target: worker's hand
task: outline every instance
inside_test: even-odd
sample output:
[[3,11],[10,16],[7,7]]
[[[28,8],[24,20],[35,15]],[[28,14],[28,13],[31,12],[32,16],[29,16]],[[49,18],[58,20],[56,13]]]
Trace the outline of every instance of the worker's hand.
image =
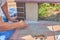
[[17,24],[21,26],[16,28],[22,28],[23,29],[27,27],[27,24],[22,20],[18,22],[20,23],[19,24]]
[[19,21],[15,19],[17,19],[17,16],[10,18],[10,21],[15,22]]

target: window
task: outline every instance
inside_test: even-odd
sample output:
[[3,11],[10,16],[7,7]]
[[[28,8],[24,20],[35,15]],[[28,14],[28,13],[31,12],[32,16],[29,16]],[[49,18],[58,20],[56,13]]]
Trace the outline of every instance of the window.
[[25,20],[26,19],[25,8],[25,3],[16,2],[17,6],[17,12],[18,20],[22,20],[21,19]]

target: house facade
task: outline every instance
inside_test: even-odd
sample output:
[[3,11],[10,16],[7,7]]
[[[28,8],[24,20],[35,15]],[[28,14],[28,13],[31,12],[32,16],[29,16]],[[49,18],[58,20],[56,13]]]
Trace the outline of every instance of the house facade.
[[[60,1],[60,0],[7,0],[8,6],[8,8],[16,8],[17,9],[17,13],[19,18],[18,19],[28,20],[37,21],[38,21],[38,4],[41,3],[46,2],[55,3],[59,3]],[[46,40],[55,40],[54,37],[55,36],[48,36]],[[49,33],[47,34],[52,34],[55,35],[53,33]],[[51,26],[50,30],[52,28]],[[30,40],[31,40],[31,39],[30,38]]]
[[22,19],[28,20],[37,21],[38,19],[38,4],[37,3],[33,3],[32,1],[32,3],[28,2],[16,2],[16,4],[14,0],[12,1],[15,3],[11,3],[13,2],[9,0],[7,1],[9,6],[9,7],[13,7],[13,4],[16,9],[17,7],[17,12],[19,17],[20,16],[19,18],[24,18]]
[[[31,20],[38,21],[38,11],[39,7],[38,9],[39,4],[46,2],[53,3],[59,3],[60,1],[60,0],[55,1],[57,0],[16,0],[14,1],[18,4],[23,3],[25,4],[25,15],[26,13],[25,17],[26,15],[26,20]],[[18,2],[20,3],[17,3]]]
[[34,21],[38,21],[38,4],[41,3],[47,2],[52,3],[56,3],[60,2],[60,0],[55,1],[57,0],[9,0],[7,1],[10,8],[11,7],[14,5],[15,8],[17,8],[17,13],[19,17],[18,19],[30,20]]

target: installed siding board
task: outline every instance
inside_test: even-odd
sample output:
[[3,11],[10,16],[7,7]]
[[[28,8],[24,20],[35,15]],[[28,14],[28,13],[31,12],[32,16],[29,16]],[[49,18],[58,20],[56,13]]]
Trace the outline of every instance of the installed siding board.
[[17,6],[20,7],[24,7],[25,4],[23,3],[17,2]]
[[17,12],[18,20],[22,20],[21,19],[25,20],[26,19],[25,8],[25,3],[16,2],[17,6]]
[[24,12],[24,8],[17,8],[18,10],[16,11],[20,12]]
[[18,13],[18,16],[23,17],[26,15],[22,13]]
[[7,0],[8,8],[16,8],[16,2],[12,1],[11,2]]
[[14,0],[17,2],[60,2],[60,0]]

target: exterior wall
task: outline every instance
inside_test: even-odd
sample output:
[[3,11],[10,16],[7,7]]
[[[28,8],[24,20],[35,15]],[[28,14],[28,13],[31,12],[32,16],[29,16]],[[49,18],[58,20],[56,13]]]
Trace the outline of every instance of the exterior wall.
[[25,3],[26,11],[26,20],[30,20],[37,21],[38,19],[38,3]]
[[38,3],[43,2],[60,2],[60,0],[14,0],[17,2],[40,2]]
[[[27,20],[34,20],[34,21],[37,21],[38,20],[38,4],[37,3],[26,3],[25,7],[26,7],[26,18]],[[20,36],[21,37],[20,33],[19,32],[20,32],[20,30],[16,31],[16,33],[15,32],[13,37],[11,37],[11,40],[13,39],[16,40],[18,36],[19,37]],[[8,7],[13,7],[14,4],[14,7],[16,7],[16,3],[14,1],[13,2],[12,1],[7,1],[8,2]],[[48,36],[46,40],[54,40],[54,36]],[[29,34],[26,39],[28,40]],[[32,37],[30,39],[31,40]],[[12,4],[12,5],[11,4]],[[41,26],[42,27],[42,26]],[[48,34],[49,34],[49,33]],[[18,34],[19,34],[19,35]],[[20,38],[19,39],[20,39]]]
[[16,8],[16,2],[13,0],[7,0],[8,6],[8,8],[13,8],[11,7]]

